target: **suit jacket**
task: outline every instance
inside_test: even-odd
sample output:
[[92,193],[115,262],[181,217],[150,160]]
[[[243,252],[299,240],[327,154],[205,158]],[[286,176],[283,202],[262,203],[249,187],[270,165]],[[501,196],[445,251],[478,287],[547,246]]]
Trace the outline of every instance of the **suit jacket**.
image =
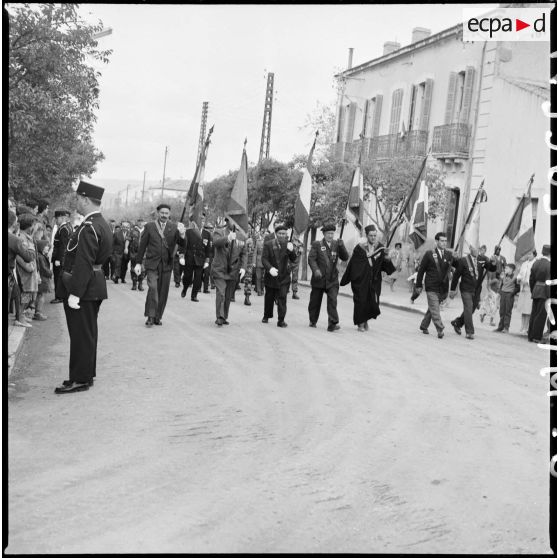
[[64,259],[62,279],[56,283],[56,298],[66,298],[71,294],[76,296],[83,300],[102,300],[107,298],[106,282],[102,266],[112,253],[112,232],[108,224],[99,212],[95,212],[83,221],[75,231],[69,241]]
[[[276,238],[264,243],[262,258],[262,264],[265,269],[264,278],[264,285],[271,288],[280,288],[281,285],[288,285],[291,280],[291,275],[289,265],[289,261],[293,263],[296,259],[296,251],[287,251],[286,244],[282,246]],[[272,267],[278,269],[278,277],[273,277],[269,272]]]
[[[350,258],[342,239],[333,240],[331,244],[331,250],[327,245],[325,239],[313,242],[308,257],[308,263],[312,271],[311,286],[324,289],[328,289],[334,286],[339,286],[339,282],[337,264],[338,258],[345,262]],[[321,278],[315,276],[318,269],[321,273]]]
[[136,255],[136,263],[142,262],[145,256],[144,266],[146,270],[156,270],[161,262],[163,271],[172,271],[174,255],[178,246],[183,246],[184,240],[180,236],[175,223],[167,221],[163,234],[164,239],[160,236],[156,221],[153,221],[146,224],[141,235],[138,251]]
[[204,228],[201,233],[202,237],[202,241],[206,250],[207,250],[206,255],[207,258],[212,259],[214,254],[213,243],[213,235],[210,230]]
[[73,233],[72,227],[70,223],[66,222],[61,225],[57,230],[54,237],[53,242],[53,247],[51,259],[53,262],[57,261],[61,263],[63,262],[63,259],[69,240]]
[[545,299],[550,298],[550,286],[545,284],[545,281],[551,279],[550,270],[550,261],[544,257],[542,259],[536,260],[531,269],[529,281],[532,299]]
[[215,278],[219,279],[232,280],[237,278],[241,268],[246,270],[247,260],[246,241],[237,233],[237,239],[232,242],[228,240],[228,236],[223,236],[224,234],[228,235],[228,231],[215,230],[213,243],[214,253],[212,265],[212,273]]
[[457,260],[456,268],[452,279],[450,291],[455,291],[458,282],[461,278],[460,289],[463,292],[471,292],[476,294],[480,294],[484,278],[487,271],[496,271],[496,262],[490,260],[485,256],[478,256],[476,270],[474,269],[473,264],[472,257],[468,255]]
[[121,229],[117,229],[113,234],[113,253],[122,255],[124,252],[125,242],[126,238],[124,233]]
[[425,290],[440,293],[447,292],[449,287],[449,272],[454,262],[457,263],[452,254],[447,250],[442,250],[442,258],[438,257],[437,250],[428,250],[424,255],[420,263],[416,280],[416,288],[422,288],[423,278],[424,276]]
[[209,257],[209,246],[203,240],[202,232],[192,229],[188,229],[186,232],[185,238],[183,246],[179,250],[179,252],[184,254],[186,263],[193,265],[197,267],[201,267]]

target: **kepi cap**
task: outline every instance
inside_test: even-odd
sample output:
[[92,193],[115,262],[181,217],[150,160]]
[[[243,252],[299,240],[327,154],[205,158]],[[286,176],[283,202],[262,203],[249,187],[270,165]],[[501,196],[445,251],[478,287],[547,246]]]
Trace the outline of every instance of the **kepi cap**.
[[76,191],[78,195],[84,196],[97,201],[101,201],[102,197],[104,193],[104,188],[90,184],[81,180]]
[[551,245],[547,244],[544,244],[542,248],[542,255],[547,256],[549,256],[551,253]]

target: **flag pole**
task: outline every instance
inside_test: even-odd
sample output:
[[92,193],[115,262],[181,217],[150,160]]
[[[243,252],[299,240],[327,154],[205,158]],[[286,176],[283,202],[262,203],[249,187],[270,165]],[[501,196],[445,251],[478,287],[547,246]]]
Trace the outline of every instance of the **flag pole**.
[[456,243],[454,249],[456,251],[463,236],[471,218],[474,210],[476,206],[479,202],[478,203],[479,197],[479,191],[483,188],[485,180],[483,179],[476,194],[471,208],[467,216],[465,223]]
[[[352,187],[354,176],[356,172],[356,168],[354,169],[349,185],[349,189],[347,201],[347,206],[342,220],[339,238],[341,241],[346,223],[347,220],[346,215],[347,208],[350,210],[349,206],[350,198],[350,194]],[[361,141],[360,145],[358,163],[357,168],[360,168],[362,160],[363,147],[364,143],[364,134],[361,132],[359,135]]]
[[420,178],[425,168],[427,160],[431,152],[432,146],[430,146],[429,150],[424,158],[420,168],[419,172],[411,189],[407,195],[403,204],[402,205],[397,217],[395,220],[395,225],[393,230],[390,235],[385,247],[387,250],[394,236],[397,229],[400,224],[401,218],[416,188],[420,181]]
[[530,195],[532,183],[533,183],[535,174],[533,173],[530,178],[528,184],[527,191],[521,198],[508,224],[505,229],[503,234],[500,240],[497,245],[499,248],[503,240],[506,235],[506,232],[511,224],[514,220],[516,216],[522,205],[523,198]]

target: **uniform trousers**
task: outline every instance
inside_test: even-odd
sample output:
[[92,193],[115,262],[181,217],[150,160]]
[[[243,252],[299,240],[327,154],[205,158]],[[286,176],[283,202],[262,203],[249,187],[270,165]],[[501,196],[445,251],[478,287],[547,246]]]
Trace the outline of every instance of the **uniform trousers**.
[[323,296],[325,293],[327,297],[327,303],[328,325],[334,325],[339,322],[339,318],[337,310],[337,302],[339,286],[333,286],[327,289],[316,287],[312,287],[308,308],[310,322],[317,323],[320,313]]
[[69,380],[73,382],[86,383],[96,376],[96,363],[98,334],[97,319],[100,306],[102,301],[88,301],[80,300],[79,304],[81,308],[77,309],[70,308],[66,298],[63,303],[70,340]]
[[545,306],[545,299],[541,298],[532,300],[532,308],[530,316],[528,331],[528,340],[542,340],[545,326],[547,322],[547,314]]
[[438,332],[443,331],[444,325],[441,319],[440,310],[440,303],[445,297],[441,293],[434,291],[426,291],[428,309],[421,323],[421,329],[427,329],[432,321],[434,324]]
[[216,291],[216,318],[228,319],[229,309],[231,300],[235,292],[237,280],[236,277],[232,279],[214,278],[214,280]]
[[113,279],[121,278],[121,266],[122,262],[123,254],[117,253],[113,253],[112,257],[114,262],[113,267],[113,273],[111,276],[112,280]]
[[54,262],[53,264],[53,274],[54,292],[56,292],[56,288],[59,278],[61,274],[62,267],[61,265],[57,266],[54,265]]
[[473,292],[461,291],[461,296],[463,304],[463,311],[461,315],[453,321],[460,329],[465,324],[465,330],[467,334],[474,334],[473,315],[478,305],[479,300],[478,299]]
[[184,290],[186,290],[192,285],[191,297],[195,299],[197,295],[201,288],[202,282],[202,278],[203,266],[197,266],[192,262],[187,260],[184,269],[182,277],[182,282]]
[[287,309],[287,294],[289,287],[289,283],[288,283],[276,288],[265,286],[264,307],[264,318],[273,318],[274,303],[277,302],[278,323],[284,321]]
[[163,264],[160,262],[156,270],[146,270],[146,275],[148,290],[145,306],[144,316],[159,319],[161,319],[165,309],[168,297],[171,276],[172,270],[163,270]]
[[500,319],[498,329],[509,329],[514,302],[515,295],[514,292],[500,292]]

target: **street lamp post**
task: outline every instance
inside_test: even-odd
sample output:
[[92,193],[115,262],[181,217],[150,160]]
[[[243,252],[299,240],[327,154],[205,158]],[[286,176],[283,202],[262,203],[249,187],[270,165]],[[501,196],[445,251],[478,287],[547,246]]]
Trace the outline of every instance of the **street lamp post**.
[[163,175],[161,193],[161,198],[163,198],[164,194],[165,173],[166,171],[166,163],[168,150],[168,146],[165,147],[164,164]]

